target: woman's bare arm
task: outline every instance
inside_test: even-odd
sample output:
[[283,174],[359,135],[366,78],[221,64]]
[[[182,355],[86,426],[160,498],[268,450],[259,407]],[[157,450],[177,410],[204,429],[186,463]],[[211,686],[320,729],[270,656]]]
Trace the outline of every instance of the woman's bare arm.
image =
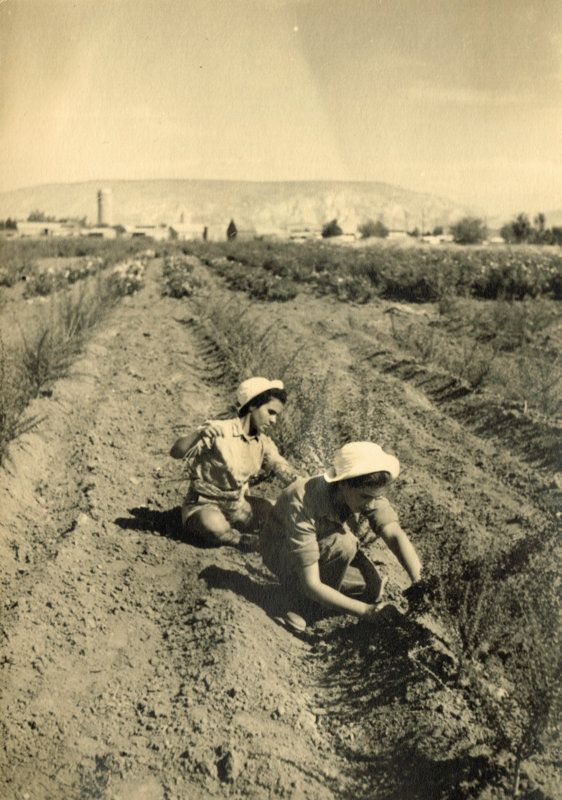
[[196,431],[188,435],[177,439],[170,451],[170,455],[174,458],[179,459],[183,458],[191,447],[195,442],[201,431]]
[[398,522],[391,522],[381,528],[380,535],[386,544],[396,557],[413,582],[419,581],[421,576],[422,565],[414,547],[407,535],[401,527]]

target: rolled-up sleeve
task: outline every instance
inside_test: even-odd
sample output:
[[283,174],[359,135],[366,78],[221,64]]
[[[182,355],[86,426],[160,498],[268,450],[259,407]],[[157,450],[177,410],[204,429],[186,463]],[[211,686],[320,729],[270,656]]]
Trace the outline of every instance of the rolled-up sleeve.
[[302,507],[294,515],[292,529],[292,534],[289,538],[289,548],[294,566],[309,566],[319,561],[320,555],[315,523],[314,520],[307,516]]
[[197,429],[195,441],[187,451],[185,457],[188,462],[192,461],[203,452],[211,450],[218,431],[209,423],[205,423]]

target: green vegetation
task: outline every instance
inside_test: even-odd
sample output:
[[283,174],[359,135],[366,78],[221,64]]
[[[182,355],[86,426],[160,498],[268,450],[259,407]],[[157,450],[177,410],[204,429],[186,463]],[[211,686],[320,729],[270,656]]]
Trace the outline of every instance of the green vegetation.
[[358,231],[362,239],[374,237],[381,238],[385,238],[388,236],[389,232],[388,228],[380,220],[376,221],[370,220],[358,226]]
[[329,238],[334,237],[341,236],[343,232],[341,228],[338,223],[337,219],[334,219],[324,225],[321,234],[323,238]]
[[487,228],[483,220],[473,217],[466,217],[451,226],[451,232],[455,243],[460,244],[479,244],[487,238]]
[[447,247],[440,249],[417,247],[402,248],[377,245],[366,248],[337,248],[321,243],[275,243],[259,241],[238,241],[229,243],[189,243],[185,249],[200,257],[223,277],[231,287],[247,292],[250,297],[266,300],[290,299],[305,288],[318,294],[331,294],[345,302],[365,303],[377,296],[389,299],[410,302],[433,302],[452,297],[516,300],[544,296],[559,299],[562,295],[562,257],[558,251],[546,251],[531,248],[503,249]]
[[[60,288],[64,285],[89,276],[94,272],[108,268],[146,250],[147,242],[140,240],[101,240],[87,237],[65,238],[55,237],[39,239],[23,239],[7,240],[0,237],[0,286],[12,286],[22,279],[38,290],[28,289],[27,295],[31,296],[35,293],[44,295]],[[57,265],[51,264],[45,269],[41,263],[48,259],[73,259],[67,263],[61,262]]]
[[545,215],[542,213],[537,214],[534,220],[535,227],[532,225],[528,215],[522,212],[517,215],[511,222],[505,224],[501,229],[500,233],[502,237],[507,243],[514,244],[528,243],[539,245],[562,245],[562,227],[553,226],[550,230],[545,227],[546,219]]
[[172,297],[179,298],[192,295],[201,285],[198,279],[193,273],[194,261],[193,257],[182,255],[165,255],[163,263],[163,275],[165,283],[164,293]]
[[419,363],[436,368],[457,379],[469,390],[486,390],[507,401],[553,418],[561,412],[562,362],[559,350],[560,343],[555,336],[559,314],[556,301],[542,298],[528,299],[520,303],[499,300],[492,302],[454,298],[440,303],[439,317],[430,323],[409,314],[391,314],[392,335],[401,349],[416,358]]
[[117,265],[111,274],[99,275],[79,287],[79,292],[67,289],[54,294],[32,331],[22,332],[22,340],[19,345],[8,347],[0,340],[0,464],[5,460],[9,443],[16,437],[33,429],[37,421],[25,413],[28,404],[54,381],[65,374],[72,359],[79,351],[88,333],[108,312],[120,298],[142,287],[144,267],[139,262],[131,261]]
[[[437,302],[438,316],[429,323],[424,314],[391,314],[392,337],[405,354],[457,382],[459,391],[487,391],[518,408],[554,417],[561,412],[562,361],[556,323],[559,313],[555,298],[560,294],[562,260],[556,253],[546,254],[534,250],[500,253],[483,249],[430,251],[420,248],[400,250],[381,247],[358,251],[338,250],[320,243],[301,245],[240,242],[234,246],[187,244],[183,248],[201,256],[231,289],[243,291],[252,299],[283,302],[293,299],[302,291],[334,295],[343,302],[366,303],[378,297],[395,300],[423,300]],[[175,277],[168,279],[168,291],[175,296],[192,293],[189,256],[171,257]]]

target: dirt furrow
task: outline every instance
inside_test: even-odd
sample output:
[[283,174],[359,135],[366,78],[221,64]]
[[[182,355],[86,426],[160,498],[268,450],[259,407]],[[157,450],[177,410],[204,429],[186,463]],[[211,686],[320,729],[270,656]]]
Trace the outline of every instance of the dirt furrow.
[[[0,767],[3,799],[204,800],[208,798],[291,798],[295,800],[448,798],[462,782],[466,797],[500,780],[502,767],[491,764],[484,737],[464,696],[447,687],[447,650],[438,651],[428,625],[390,613],[372,627],[344,617],[325,615],[299,639],[274,622],[280,599],[276,584],[255,554],[197,548],[179,536],[178,506],[182,492],[181,465],[167,455],[174,438],[225,409],[231,401],[213,355],[188,319],[197,318],[199,300],[162,297],[158,260],[148,268],[146,289],[125,300],[96,335],[68,378],[55,384],[52,395],[35,401],[31,411],[43,419],[36,431],[13,444],[10,468],[0,475],[2,582],[3,586],[1,714],[4,736]],[[394,501],[420,547],[440,512],[487,536],[511,527],[519,533],[550,524],[550,514],[523,485],[526,463],[514,460],[509,481],[504,479],[507,460],[485,437],[476,437],[439,410],[417,388],[372,365],[358,346],[357,329],[384,330],[384,308],[347,309],[341,304],[303,296],[288,304],[254,304],[250,314],[275,330],[289,349],[300,347],[312,370],[326,362],[338,387],[363,394],[382,442],[396,449],[404,468]],[[390,577],[390,596],[398,600],[407,580],[385,548],[375,542],[371,551]],[[212,296],[233,297],[208,275]],[[325,425],[342,423],[328,416]]]
[[[10,470],[1,477],[5,515],[1,540],[7,557],[4,574],[6,643],[2,679],[2,716],[5,734],[1,770],[4,798],[149,797],[265,796],[273,786],[278,795],[296,793],[312,798],[329,798],[344,779],[329,753],[329,738],[318,730],[309,688],[313,669],[300,666],[312,647],[281,630],[268,614],[276,600],[257,558],[230,551],[204,551],[178,540],[176,505],[181,495],[180,471],[167,455],[173,436],[222,408],[227,400],[221,387],[211,388],[190,333],[174,319],[178,304],[160,296],[157,265],[152,266],[144,292],[123,302],[66,379],[30,410],[45,418],[37,430],[13,445]],[[253,559],[254,579],[247,576]]]

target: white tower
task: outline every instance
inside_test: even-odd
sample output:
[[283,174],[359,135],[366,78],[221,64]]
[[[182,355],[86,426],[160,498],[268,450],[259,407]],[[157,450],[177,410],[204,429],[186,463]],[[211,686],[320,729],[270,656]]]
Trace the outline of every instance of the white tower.
[[97,197],[98,203],[98,226],[111,226],[113,223],[113,207],[112,190],[109,188],[105,188],[98,191]]

